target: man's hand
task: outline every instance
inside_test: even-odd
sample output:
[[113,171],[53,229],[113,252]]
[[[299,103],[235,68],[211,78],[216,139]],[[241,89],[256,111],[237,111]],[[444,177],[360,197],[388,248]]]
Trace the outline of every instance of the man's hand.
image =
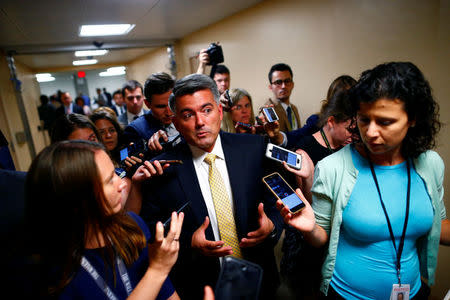
[[161,130],[159,130],[152,135],[148,142],[148,146],[149,150],[155,152],[159,152],[163,150],[163,148],[160,143],[159,140],[161,137],[166,142],[168,141],[168,137],[165,131]]
[[242,239],[239,245],[242,248],[251,247],[263,242],[266,237],[271,233],[274,227],[273,223],[267,216],[264,211],[264,206],[261,202],[258,207],[258,212],[259,216],[258,220],[259,224],[259,228],[256,230],[248,233],[246,238]]
[[209,63],[209,56],[207,52],[207,49],[201,49],[199,55],[198,54],[199,65],[197,70],[197,74],[204,74],[207,63]]
[[[283,142],[283,136],[280,131],[280,126],[278,121],[270,122],[268,122],[264,114],[263,115],[262,111],[258,117],[261,121],[263,124],[264,131],[266,132],[270,139],[272,143],[276,144],[277,145],[281,145]],[[263,107],[273,107],[273,103],[269,105]]]
[[228,246],[224,246],[224,241],[212,241],[206,240],[205,231],[209,225],[209,219],[210,218],[206,217],[204,223],[193,233],[191,244],[192,248],[196,249],[202,254],[206,256],[219,257],[227,256],[232,254],[232,247]]
[[221,104],[224,111],[229,112],[233,109],[230,105],[230,103],[226,96],[226,92],[225,92],[220,95],[220,99],[219,99]]

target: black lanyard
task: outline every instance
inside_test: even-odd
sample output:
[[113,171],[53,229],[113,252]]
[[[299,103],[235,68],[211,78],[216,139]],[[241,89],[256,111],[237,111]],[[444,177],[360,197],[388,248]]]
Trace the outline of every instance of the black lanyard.
[[321,128],[320,131],[322,137],[331,155],[334,151],[331,147],[329,142],[323,130],[323,128]]
[[388,226],[391,239],[397,256],[396,267],[397,272],[398,282],[401,286],[400,268],[401,270],[401,257],[403,249],[407,226],[408,222],[410,203],[410,192],[411,184],[410,165],[409,160],[406,161],[407,165],[408,181],[407,189],[406,206],[406,212],[404,224],[402,234],[400,241],[398,251],[397,249],[393,232],[390,220],[387,213],[384,203],[382,199],[381,193],[375,172],[372,161],[371,161],[367,151],[366,151],[371,171],[378,193],[381,205],[383,209],[386,219]]

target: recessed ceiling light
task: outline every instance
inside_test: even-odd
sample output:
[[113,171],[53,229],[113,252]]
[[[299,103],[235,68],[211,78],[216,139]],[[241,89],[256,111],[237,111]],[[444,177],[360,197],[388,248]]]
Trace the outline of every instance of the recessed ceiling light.
[[48,82],[53,81],[56,79],[49,73],[39,73],[35,75],[36,78],[38,82]]
[[103,77],[108,76],[114,76],[123,75],[127,72],[125,72],[125,67],[123,66],[119,66],[121,67],[112,67],[107,69],[107,71],[99,73],[99,76]]
[[105,49],[100,49],[102,50],[89,50],[79,51],[75,51],[75,56],[77,57],[94,56],[104,55],[108,53],[109,51]]
[[99,36],[120,35],[124,35],[131,31],[135,26],[135,24],[108,24],[104,25],[82,25],[80,31],[79,36]]
[[91,59],[87,60],[81,60],[73,61],[73,65],[77,66],[82,65],[88,65],[95,64],[99,61],[96,59]]

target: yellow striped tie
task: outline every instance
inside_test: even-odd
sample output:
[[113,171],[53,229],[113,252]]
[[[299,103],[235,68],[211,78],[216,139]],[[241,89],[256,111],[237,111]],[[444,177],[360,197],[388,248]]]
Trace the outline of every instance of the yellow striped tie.
[[239,245],[235,223],[230,201],[222,178],[215,164],[216,155],[210,153],[206,155],[204,160],[209,166],[209,182],[219,228],[220,238],[224,242],[226,246],[231,246],[233,250],[232,256],[242,258],[241,251]]

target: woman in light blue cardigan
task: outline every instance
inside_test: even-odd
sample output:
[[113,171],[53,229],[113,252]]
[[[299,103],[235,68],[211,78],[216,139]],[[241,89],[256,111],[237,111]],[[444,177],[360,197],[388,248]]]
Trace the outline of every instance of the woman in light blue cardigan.
[[279,203],[279,207],[286,222],[301,231],[306,240],[316,246],[329,245],[326,258],[322,268],[322,280],[321,291],[331,299],[383,299],[396,298],[402,292],[415,299],[426,299],[429,289],[421,280],[421,276],[428,279],[429,284],[433,284],[442,225],[447,233],[449,225],[443,202],[443,188],[444,164],[438,154],[432,151],[440,125],[438,118],[438,105],[434,100],[428,83],[418,68],[411,63],[386,63],[364,72],[357,84],[351,91],[351,98],[361,142],[346,147],[318,163],[315,170],[312,192],[312,207],[308,205],[301,213],[293,215]]

